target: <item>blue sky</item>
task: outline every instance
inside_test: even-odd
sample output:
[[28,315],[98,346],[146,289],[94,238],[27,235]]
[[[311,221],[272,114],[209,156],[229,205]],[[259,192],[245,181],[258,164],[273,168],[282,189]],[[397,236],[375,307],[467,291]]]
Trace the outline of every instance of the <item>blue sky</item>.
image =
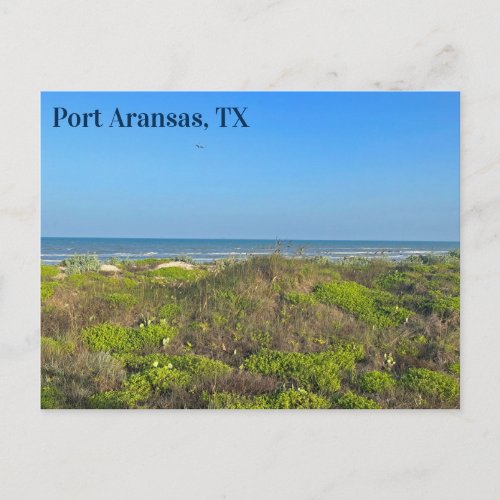
[[[336,92],[119,92],[42,93],[42,236],[151,237],[180,238],[256,238],[362,240],[420,240],[459,241],[459,92]],[[108,126],[116,106],[123,112],[201,113],[209,128],[112,128]],[[53,128],[53,108],[57,106],[79,113],[102,110],[103,128]],[[219,128],[215,108],[223,106],[248,107],[245,116],[250,128]]]

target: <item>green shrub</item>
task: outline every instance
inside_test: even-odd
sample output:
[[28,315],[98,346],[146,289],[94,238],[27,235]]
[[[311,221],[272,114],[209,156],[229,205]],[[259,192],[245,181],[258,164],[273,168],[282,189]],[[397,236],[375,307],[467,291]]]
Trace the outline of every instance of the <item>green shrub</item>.
[[48,282],[43,282],[41,283],[40,296],[42,301],[46,300],[51,297],[52,297],[54,293],[58,285],[59,287],[59,282],[55,282],[47,281]]
[[169,389],[173,386],[186,387],[191,379],[190,375],[183,371],[165,366],[163,367],[153,368],[141,374],[146,377],[154,390],[165,391]]
[[132,408],[137,404],[144,401],[150,397],[152,388],[147,376],[143,373],[138,373],[130,376],[123,384],[124,388],[122,394],[123,399],[127,406]]
[[61,407],[61,396],[58,390],[54,386],[46,385],[47,386],[42,386],[41,391],[41,409],[55,409]]
[[289,390],[278,393],[273,402],[273,407],[277,409],[325,409],[331,406],[330,402],[326,399],[317,395],[306,391],[302,389],[294,390],[296,389],[289,389]]
[[457,362],[453,362],[448,365],[448,368],[449,372],[457,376],[461,375],[460,374],[460,363],[458,360]]
[[406,356],[419,357],[428,342],[426,337],[423,335],[418,335],[410,338],[404,337],[399,339],[396,345],[396,353],[400,356]]
[[58,267],[50,265],[41,265],[41,279],[43,280],[52,278],[58,275],[60,271],[59,271]]
[[136,351],[148,346],[160,346],[164,340],[173,338],[177,333],[176,329],[166,324],[154,324],[141,328],[129,328],[107,323],[103,323],[82,330],[82,337],[89,348],[94,351],[101,351],[113,353],[128,352]]
[[54,356],[58,356],[71,354],[76,350],[76,345],[74,342],[66,340],[57,340],[53,338],[49,337],[41,336],[41,348],[42,354],[45,354]]
[[89,404],[90,408],[99,409],[122,409],[130,407],[125,394],[124,391],[105,391],[105,392],[93,394],[89,399]]
[[359,395],[351,391],[349,391],[337,399],[335,403],[338,408],[345,409],[380,409],[381,407],[379,404],[372,400]]
[[251,336],[251,340],[255,342],[259,345],[260,348],[264,349],[268,349],[271,347],[272,343],[272,337],[271,333],[259,331],[260,332],[254,332]]
[[390,390],[394,388],[396,384],[395,380],[389,373],[380,371],[373,371],[362,374],[359,380],[359,386],[362,391],[369,393],[382,393]]
[[151,354],[142,356],[131,354],[124,354],[119,356],[120,360],[124,363],[127,368],[136,371],[141,371],[156,367],[158,368],[167,367],[186,372],[190,376],[203,378],[204,377],[215,377],[224,375],[232,371],[231,367],[223,362],[199,355],[192,354],[188,354],[173,356],[162,354]]
[[102,275],[96,272],[89,272],[82,274],[74,274],[70,275],[66,278],[64,283],[78,288],[82,288],[90,286],[95,285],[96,282],[104,282],[109,279]]
[[414,263],[424,265],[447,264],[456,264],[460,262],[460,253],[459,249],[457,250],[453,250],[444,255],[428,254],[419,254],[410,256],[404,261],[410,263]]
[[161,307],[160,311],[159,312],[159,318],[167,320],[171,320],[175,318],[180,315],[182,311],[180,306],[178,304],[172,303],[168,303]]
[[154,354],[142,356],[131,354],[123,354],[116,356],[130,369],[138,371],[130,375],[124,383],[122,391],[111,391],[95,394],[89,400],[90,406],[94,408],[134,408],[152,396],[164,393],[175,387],[184,387],[190,386],[193,390],[195,381],[229,373],[232,368],[219,361],[192,354],[181,356],[170,356],[159,354]]
[[133,279],[129,277],[123,277],[121,281],[126,289],[133,289],[137,287],[139,283]]
[[162,268],[146,272],[146,275],[152,277],[159,277],[165,279],[169,281],[193,281],[197,279],[205,274],[205,272],[200,270],[196,270],[185,269],[178,267],[169,267],[165,268]]
[[445,295],[441,292],[437,291],[432,291],[423,295],[413,294],[405,294],[401,296],[401,301],[404,306],[412,309],[422,314],[430,314],[434,313],[440,315],[447,316],[455,312],[460,312],[460,300],[459,296],[453,296]]
[[94,395],[91,399],[92,406],[96,408],[133,408],[153,396],[166,392],[174,387],[186,387],[190,381],[190,376],[186,373],[171,367],[164,366],[162,367],[154,367],[139,373],[132,374],[123,384],[123,390],[119,391],[111,391]]
[[376,279],[375,284],[379,287],[385,290],[391,291],[397,293],[404,289],[411,287],[413,284],[413,280],[410,279],[407,274],[400,271],[396,269],[380,276]]
[[448,296],[439,291],[431,291],[429,295],[431,299],[431,306],[432,312],[439,314],[448,314],[452,312],[460,312],[460,296]]
[[276,376],[287,381],[294,383],[307,390],[317,390],[327,393],[336,392],[340,387],[340,380],[343,372],[354,372],[356,362],[363,358],[364,352],[363,347],[357,344],[347,344],[339,347],[334,351],[304,354],[295,352],[286,352],[274,351],[265,349],[256,354],[252,355],[244,361],[244,367],[251,372]]
[[184,371],[193,376],[203,378],[216,377],[224,375],[232,371],[231,367],[220,361],[208,358],[203,356],[192,354],[186,354],[181,356],[170,356],[170,361],[175,369]]
[[269,397],[265,396],[257,396],[253,397],[223,392],[210,395],[207,393],[203,393],[203,398],[210,409],[271,409]]
[[204,399],[210,409],[325,409],[330,407],[330,403],[327,399],[301,389],[290,389],[271,395],[247,396],[223,392],[217,393],[210,395],[204,393]]
[[109,305],[114,308],[129,308],[136,304],[138,299],[134,296],[130,294],[126,293],[115,292],[108,295],[104,297],[105,302]]
[[401,296],[401,303],[405,306],[423,314],[449,314],[460,309],[460,301],[459,297],[460,287],[460,278],[458,270],[449,269],[442,264],[437,265],[421,264],[420,266],[403,271],[397,270],[392,271],[377,278],[376,285],[380,288]]
[[360,319],[374,326],[381,327],[385,327],[394,326],[403,323],[409,317],[413,315],[412,312],[397,305],[397,298],[390,293],[371,289],[352,281],[333,281],[335,282],[324,283],[317,286],[314,291],[315,297],[321,302],[331,305],[335,305],[347,311],[352,313]]
[[75,255],[71,257],[64,260],[63,264],[66,269],[66,273],[70,275],[93,271],[99,271],[101,264],[97,256],[88,254],[86,255]]
[[284,299],[291,304],[295,305],[304,304],[312,304],[316,302],[315,296],[311,294],[295,292],[290,292],[284,295]]
[[133,267],[138,267],[136,268],[144,269],[150,267],[154,267],[159,265],[163,263],[167,263],[172,261],[174,259],[168,258],[143,258],[145,259],[127,261],[127,264]]
[[457,401],[460,389],[458,380],[452,376],[444,373],[434,371],[424,368],[411,368],[401,377],[400,382],[403,387],[412,391],[417,392],[424,396],[435,398],[446,403],[453,403]]

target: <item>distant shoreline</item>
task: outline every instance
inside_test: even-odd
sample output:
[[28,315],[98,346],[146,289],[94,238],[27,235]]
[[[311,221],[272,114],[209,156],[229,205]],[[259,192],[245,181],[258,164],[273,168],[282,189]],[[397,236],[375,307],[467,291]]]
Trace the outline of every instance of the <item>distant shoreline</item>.
[[139,260],[150,258],[172,259],[183,257],[198,263],[206,263],[226,258],[241,259],[256,255],[267,255],[273,253],[279,253],[287,257],[295,256],[312,258],[323,257],[333,261],[341,260],[347,257],[373,258],[382,257],[397,261],[416,254],[432,254],[441,255],[460,248],[460,242],[347,240],[294,240],[204,239],[117,238],[69,238],[43,237],[41,241],[41,258],[45,264],[54,264],[70,256],[80,254],[96,254],[102,262],[110,260]]

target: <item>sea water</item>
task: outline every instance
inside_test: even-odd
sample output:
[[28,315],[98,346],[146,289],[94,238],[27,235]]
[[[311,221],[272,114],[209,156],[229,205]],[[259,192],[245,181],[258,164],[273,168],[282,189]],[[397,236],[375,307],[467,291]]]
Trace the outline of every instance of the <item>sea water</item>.
[[131,259],[188,257],[200,263],[226,258],[234,258],[239,259],[254,255],[266,255],[277,251],[286,256],[299,256],[310,257],[323,256],[335,261],[347,257],[362,257],[369,258],[384,257],[393,260],[400,260],[415,254],[443,254],[459,248],[459,242],[399,241],[336,241],[304,240],[256,240],[234,239],[161,239],[129,238],[89,238],[41,237],[41,258],[45,264],[55,264],[73,255],[88,254],[95,254],[103,261],[113,258],[121,260]]

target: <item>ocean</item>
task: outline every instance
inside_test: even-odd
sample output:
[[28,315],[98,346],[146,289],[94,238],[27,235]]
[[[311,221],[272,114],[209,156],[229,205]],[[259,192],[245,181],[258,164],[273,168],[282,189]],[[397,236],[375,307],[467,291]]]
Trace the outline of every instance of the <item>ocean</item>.
[[41,237],[41,257],[44,264],[56,264],[68,257],[77,254],[95,254],[103,261],[112,258],[137,260],[147,258],[173,258],[185,255],[197,262],[203,263],[223,258],[234,258],[239,259],[254,255],[264,255],[273,253],[279,244],[280,253],[287,256],[301,255],[309,257],[322,256],[335,260],[351,256],[371,258],[383,256],[393,260],[400,260],[414,254],[443,254],[460,247],[458,242],[394,241],[331,241],[309,240],[282,240],[278,242],[273,240],[212,239],[93,238]]

